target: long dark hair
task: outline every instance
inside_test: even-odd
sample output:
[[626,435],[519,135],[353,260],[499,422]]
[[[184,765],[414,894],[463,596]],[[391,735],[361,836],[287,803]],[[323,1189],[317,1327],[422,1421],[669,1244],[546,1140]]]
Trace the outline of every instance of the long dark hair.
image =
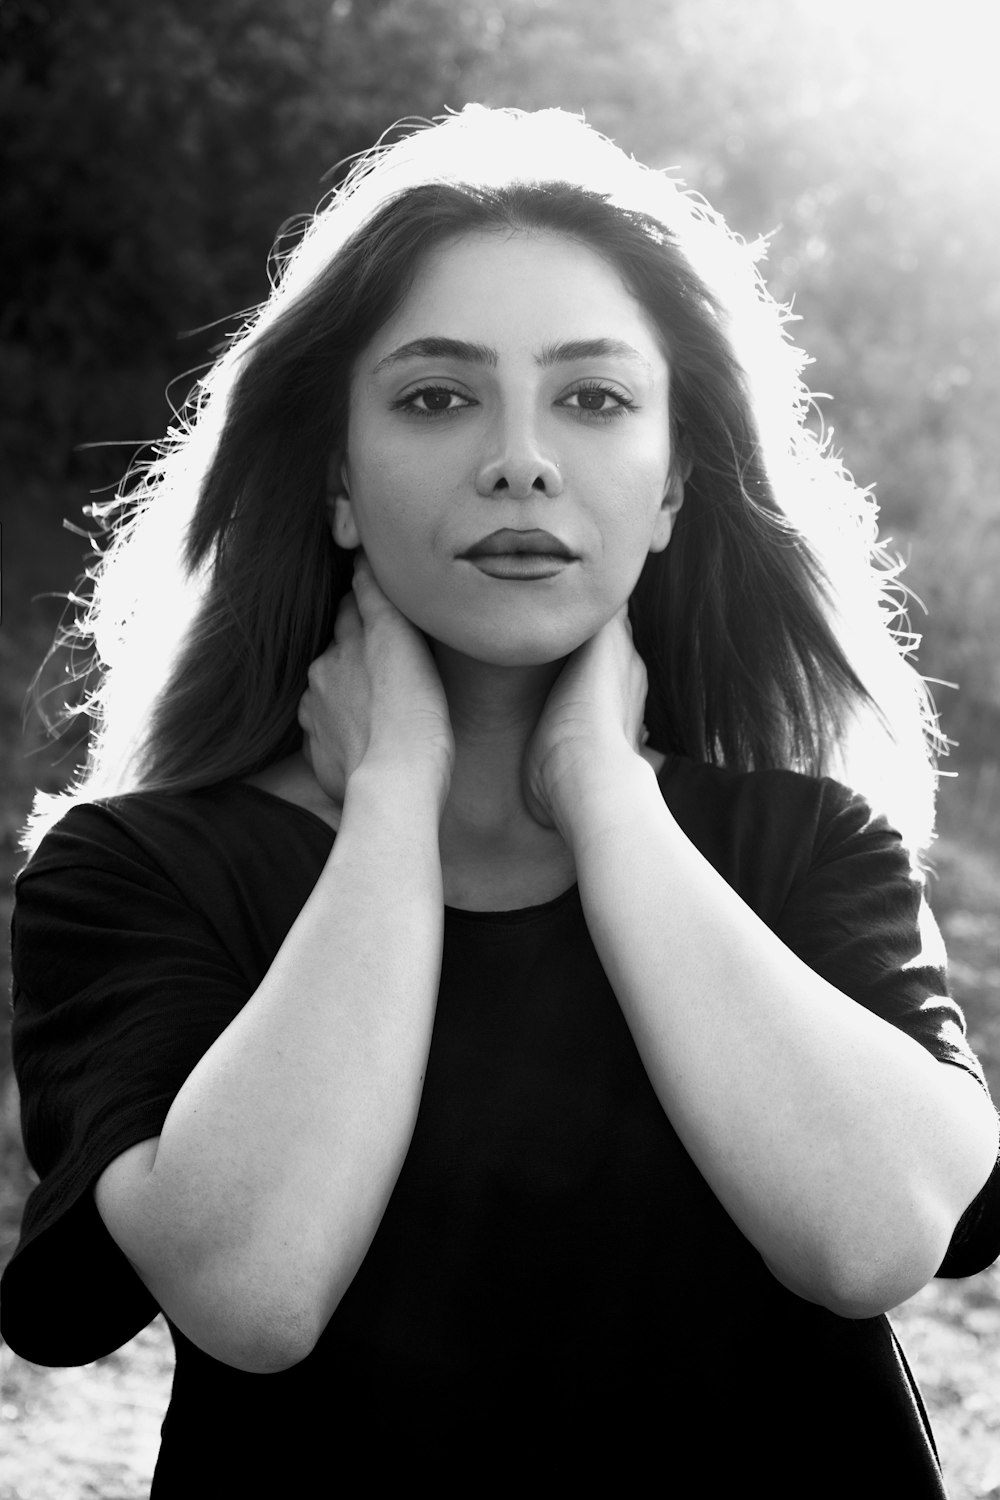
[[[112,549],[96,591],[98,626],[112,615],[117,630],[88,768],[75,797],[141,788],[181,791],[252,773],[298,748],[297,706],[309,664],[329,643],[338,602],[350,584],[353,559],[330,538],[323,501],[331,456],[344,448],[351,370],[359,354],[405,298],[419,264],[437,247],[473,231],[546,231],[582,241],[612,264],[660,331],[670,364],[673,444],[686,472],[685,501],[666,552],[650,555],[629,605],[634,635],[650,676],[646,720],[653,746],[741,770],[783,767],[819,774],[836,769],[851,723],[875,715],[898,744],[918,739],[925,772],[919,681],[892,644],[877,606],[885,572],[866,600],[868,645],[878,635],[882,662],[897,674],[897,707],[875,694],[848,642],[859,608],[843,601],[843,562],[872,582],[877,555],[867,502],[806,426],[798,360],[743,248],[711,214],[670,185],[675,223],[647,202],[653,177],[580,124],[559,115],[558,131],[571,129],[576,158],[591,141],[616,157],[613,183],[492,169],[495,180],[419,168],[420,144],[462,127],[520,128],[530,158],[530,117],[511,111],[473,111],[367,158],[288,264],[271,300],[205,383],[185,433],[176,434],[142,482],[139,507]],[[140,709],[114,656],[134,656],[133,679],[142,672],[136,647],[150,604],[133,595],[124,607],[113,582],[149,553],[163,570],[166,532],[173,535],[177,597],[186,596],[167,643]],[[840,507],[848,544],[825,549],[792,514],[792,489],[828,519]],[[394,156],[408,152],[418,168],[393,181]],[[172,528],[161,519],[172,501]]]

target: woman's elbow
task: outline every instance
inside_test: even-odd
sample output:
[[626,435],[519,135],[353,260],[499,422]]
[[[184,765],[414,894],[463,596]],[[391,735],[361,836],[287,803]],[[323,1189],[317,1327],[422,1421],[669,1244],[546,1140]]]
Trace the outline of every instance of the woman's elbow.
[[829,1311],[847,1320],[862,1320],[882,1316],[917,1294],[934,1276],[940,1260],[909,1257],[887,1267],[861,1266],[829,1284],[820,1302]]
[[880,1233],[860,1234],[816,1247],[813,1256],[784,1265],[767,1260],[770,1271],[789,1291],[845,1319],[860,1320],[881,1316],[918,1293],[936,1274],[948,1249],[954,1227],[946,1213],[913,1213]]
[[272,1259],[250,1258],[218,1250],[210,1254],[187,1245],[183,1253],[162,1256],[155,1268],[132,1263],[167,1318],[193,1344],[211,1358],[248,1374],[274,1374],[291,1368],[310,1357],[346,1286],[333,1289],[319,1267],[290,1266],[287,1255],[282,1264]]
[[265,1328],[210,1330],[203,1336],[192,1336],[192,1341],[214,1360],[245,1373],[263,1375],[278,1374],[293,1368],[309,1357],[315,1347],[315,1340],[293,1328],[279,1328],[272,1324]]
[[299,1364],[311,1355],[329,1319],[316,1306],[303,1304],[289,1294],[262,1296],[252,1288],[230,1283],[222,1296],[207,1288],[192,1287],[175,1307],[163,1309],[188,1340],[213,1359],[248,1374],[278,1374]]

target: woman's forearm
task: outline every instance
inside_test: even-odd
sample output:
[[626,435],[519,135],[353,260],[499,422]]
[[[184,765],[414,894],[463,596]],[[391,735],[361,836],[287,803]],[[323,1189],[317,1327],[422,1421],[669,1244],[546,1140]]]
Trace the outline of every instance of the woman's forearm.
[[437,798],[414,774],[360,769],[349,783],[341,826],[328,863],[257,991],[188,1077],[171,1108],[155,1149],[124,1184],[102,1180],[97,1201],[113,1232],[125,1209],[125,1235],[116,1235],[165,1310],[192,1339],[223,1360],[252,1369],[282,1368],[309,1350],[352,1278],[378,1226],[408,1148],[420,1098],[439,982],[443,921]]
[[632,755],[602,785],[576,798],[571,839],[589,929],[661,1103],[687,1149],[721,1202],[779,1279],[801,1295],[851,1316],[867,1315],[902,1301],[935,1273],[957,1218],[987,1177],[997,1152],[996,1118],[985,1095],[961,1070],[942,1065],[914,1040],[841,994],[787,949],[684,836],[666,808],[650,767]]

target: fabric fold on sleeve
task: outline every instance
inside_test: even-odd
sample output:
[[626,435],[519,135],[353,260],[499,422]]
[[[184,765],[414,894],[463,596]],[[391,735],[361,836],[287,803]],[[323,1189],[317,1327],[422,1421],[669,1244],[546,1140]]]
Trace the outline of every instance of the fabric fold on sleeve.
[[79,1364],[104,1356],[133,1336],[157,1313],[156,1303],[102,1224],[92,1190],[104,1167],[129,1147],[159,1134],[171,1104],[192,1069],[249,998],[248,983],[218,936],[112,808],[90,805],[74,808],[43,842],[17,882],[12,952],[14,974],[12,1052],[21,1098],[25,1150],[40,1182],[27,1200],[19,1245],[3,1276],[3,1335],[18,1354],[40,1364]]
[[[982,1067],[968,1044],[963,1013],[948,992],[944,943],[925,896],[924,883],[899,835],[883,817],[874,815],[865,801],[832,782],[825,784],[831,806],[810,870],[790,891],[775,931],[809,966],[846,994],[918,1041],[940,1062],[965,1069],[989,1093]],[[986,1268],[1000,1256],[1000,1160],[993,1173],[961,1219],[938,1275],[963,1278]]]

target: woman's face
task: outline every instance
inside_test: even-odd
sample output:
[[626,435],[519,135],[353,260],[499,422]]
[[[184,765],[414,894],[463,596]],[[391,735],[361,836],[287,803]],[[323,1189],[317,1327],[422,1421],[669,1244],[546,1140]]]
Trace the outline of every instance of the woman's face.
[[352,379],[346,460],[330,470],[334,537],[343,546],[363,546],[382,589],[401,611],[428,636],[480,661],[523,666],[562,659],[597,632],[628,600],[649,551],[665,548],[682,491],[671,479],[668,365],[652,322],[613,268],[590,248],[555,234],[473,233],[438,250],[421,267],[405,302],[359,357]]

